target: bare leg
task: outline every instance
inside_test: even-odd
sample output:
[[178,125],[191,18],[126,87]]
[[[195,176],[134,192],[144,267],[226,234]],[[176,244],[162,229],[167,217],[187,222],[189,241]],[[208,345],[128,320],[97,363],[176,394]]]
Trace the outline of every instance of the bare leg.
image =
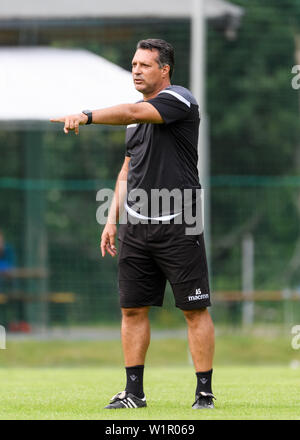
[[196,310],[187,310],[183,311],[188,327],[188,338],[189,346],[196,372],[204,372],[212,369],[214,352],[214,325],[207,309],[200,309]]
[[150,341],[150,324],[148,316],[149,307],[141,307],[139,308],[122,308],[122,319],[121,334],[125,365],[127,367],[139,365],[144,365],[147,351]]

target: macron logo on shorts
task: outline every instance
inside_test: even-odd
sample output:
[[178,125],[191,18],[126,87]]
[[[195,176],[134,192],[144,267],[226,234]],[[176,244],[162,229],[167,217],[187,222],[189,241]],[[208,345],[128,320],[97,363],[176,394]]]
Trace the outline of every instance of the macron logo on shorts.
[[195,295],[192,295],[188,297],[189,302],[190,301],[194,301],[199,300],[206,299],[210,296],[207,294],[203,294],[202,295],[201,290],[199,287],[197,290],[196,288]]

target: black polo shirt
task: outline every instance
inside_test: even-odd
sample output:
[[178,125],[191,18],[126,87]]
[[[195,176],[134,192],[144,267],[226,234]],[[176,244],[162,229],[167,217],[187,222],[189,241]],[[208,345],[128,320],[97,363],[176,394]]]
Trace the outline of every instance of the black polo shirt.
[[[198,135],[200,118],[198,104],[190,91],[180,86],[172,85],[161,91],[155,98],[146,101],[157,109],[163,120],[163,124],[142,123],[127,126],[126,137],[126,156],[130,156],[129,170],[127,180],[127,205],[139,212],[149,217],[172,214],[176,209],[172,203],[166,213],[161,205],[158,211],[151,208],[154,204],[150,197],[156,197],[155,189],[160,190],[164,189],[171,191],[175,189],[181,191],[191,188],[200,188],[197,165],[198,161]],[[142,189],[148,196],[148,203],[146,207],[143,198],[138,197]]]

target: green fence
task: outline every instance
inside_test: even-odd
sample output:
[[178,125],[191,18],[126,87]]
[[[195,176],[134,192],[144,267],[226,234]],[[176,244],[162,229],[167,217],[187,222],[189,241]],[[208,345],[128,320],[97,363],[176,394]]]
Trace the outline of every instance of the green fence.
[[[206,93],[210,157],[210,273],[214,302],[212,310],[216,322],[241,323],[245,317],[256,322],[299,322],[299,303],[297,296],[300,284],[300,210],[299,95],[292,85],[292,65],[299,64],[295,45],[300,33],[300,10],[297,2],[283,0],[275,2],[268,0],[235,0],[246,9],[236,37],[225,32],[224,23],[209,21],[207,29]],[[98,249],[102,227],[96,223],[96,192],[103,187],[112,188],[124,158],[124,129],[89,126],[82,128],[80,136],[65,136],[61,129],[46,123],[2,121],[0,127],[0,227],[15,253],[15,271],[11,278],[1,276],[0,293],[0,323],[8,325],[23,320],[34,326],[60,324],[67,325],[112,323],[119,320],[116,259],[102,258]],[[29,45],[87,49],[129,70],[137,40],[150,37],[167,39],[175,46],[176,60],[173,83],[189,87],[191,56],[190,37],[191,33],[190,22],[185,19],[125,19],[90,20],[84,18],[76,20],[45,20],[0,22],[0,46]],[[168,285],[165,309],[153,311],[154,320],[165,325],[183,323],[181,314],[174,310],[172,296]],[[243,300],[249,289],[257,292],[254,308]]]
[[[124,156],[124,130],[102,127],[84,128],[79,137],[68,137],[50,127],[46,130],[29,133],[19,132],[7,132],[1,147],[1,157],[13,164],[16,177],[0,177],[1,215],[1,228],[15,253],[16,259],[14,276],[9,279],[1,279],[0,300],[1,321],[8,324],[20,319],[38,326],[44,323],[51,325],[91,325],[118,322],[120,314],[117,287],[117,260],[108,256],[102,258],[99,248],[100,238],[103,226],[96,222],[96,212],[99,204],[96,200],[97,190],[104,188],[113,188]],[[253,258],[248,264],[253,265],[252,290],[261,292],[261,296],[256,297],[254,316],[256,322],[282,322],[288,320],[297,321],[300,309],[295,293],[300,287],[299,258],[299,213],[297,209],[300,191],[300,178],[296,176],[254,176],[220,175],[211,177],[210,185],[211,205],[211,241],[210,246],[211,286],[213,294],[212,312],[218,322],[237,324],[242,322],[244,302],[242,295],[245,289],[244,282],[243,261],[247,256],[243,247],[245,237],[251,237],[254,250]],[[154,320],[163,325],[173,325],[183,322],[180,313],[175,310],[171,289],[168,285],[164,309],[153,311]],[[28,147],[29,139],[32,143],[32,163],[28,168],[24,167],[24,149]],[[287,288],[291,291],[292,298],[288,311],[286,297]],[[41,162],[43,169],[43,178],[37,176]],[[32,177],[24,177],[26,170]],[[278,299],[278,292],[282,292],[282,297]]]

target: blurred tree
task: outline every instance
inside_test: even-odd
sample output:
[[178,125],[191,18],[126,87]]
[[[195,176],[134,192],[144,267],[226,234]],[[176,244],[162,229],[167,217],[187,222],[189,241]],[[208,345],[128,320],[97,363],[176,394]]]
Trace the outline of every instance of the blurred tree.
[[[295,160],[299,138],[299,122],[298,97],[291,85],[291,69],[294,63],[294,36],[299,23],[300,11],[298,2],[268,1],[254,0],[250,2],[242,0],[234,2],[245,7],[245,15],[236,40],[230,41],[220,38],[216,30],[209,28],[208,77],[208,112],[210,116],[211,154],[211,165],[212,181],[216,186],[212,193],[212,214],[213,266],[216,275],[229,260],[236,267],[234,256],[237,252],[243,232],[251,230],[256,238],[256,254],[258,260],[257,283],[263,285],[272,282],[276,285],[284,280],[284,267],[272,273],[265,263],[267,249],[277,254],[277,259],[284,260],[293,256],[291,244],[299,233],[299,220],[293,200],[295,190],[290,188],[280,189],[282,204],[278,203],[279,190],[268,190],[258,179],[247,184],[243,176],[279,176],[296,174]],[[234,187],[239,180],[241,186],[238,190],[232,189],[224,199],[224,191],[217,185],[230,185]],[[229,181],[220,179],[220,175],[242,176],[242,178]],[[277,241],[274,247],[274,236]],[[228,268],[228,274],[233,272]],[[278,268],[274,260],[274,267]]]
[[[211,171],[212,177],[212,272],[213,289],[237,289],[241,288],[240,265],[241,256],[240,245],[244,233],[252,232],[255,240],[256,288],[279,288],[300,283],[299,181],[295,180],[300,168],[299,115],[299,93],[292,88],[292,65],[300,64],[294,56],[300,32],[300,2],[292,0],[234,0],[246,10],[236,39],[226,39],[223,33],[212,26],[208,26],[207,75],[207,108],[210,120]],[[113,187],[124,156],[124,129],[97,127],[84,127],[79,137],[69,136],[50,128],[42,133],[45,156],[44,192],[47,200],[46,219],[49,238],[49,259],[52,290],[80,291],[82,301],[76,313],[84,320],[88,316],[98,316],[102,306],[95,307],[94,296],[106,295],[104,303],[108,307],[117,305],[116,287],[113,281],[116,269],[115,260],[100,260],[98,245],[101,228],[95,221],[97,189],[104,186]],[[149,20],[103,22],[82,25],[67,23],[66,27],[55,25],[35,28],[36,44],[64,47],[82,47],[101,55],[129,70],[131,59],[137,40],[149,37],[163,38],[173,43],[177,56],[173,82],[189,87],[189,64],[190,30],[188,20]],[[20,251],[23,224],[24,188],[28,183],[22,181],[24,157],[22,131],[0,129],[0,208],[1,226],[7,230],[9,238]]]

